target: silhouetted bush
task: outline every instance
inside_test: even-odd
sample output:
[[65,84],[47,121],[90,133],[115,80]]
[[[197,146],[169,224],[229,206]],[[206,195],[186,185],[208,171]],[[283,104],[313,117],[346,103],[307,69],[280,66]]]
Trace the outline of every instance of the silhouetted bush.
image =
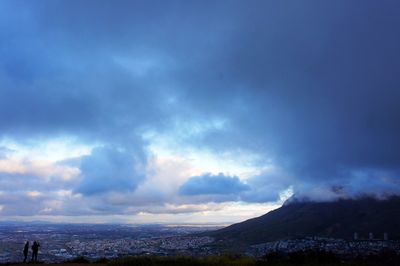
[[99,263],[104,264],[105,264],[109,262],[110,260],[104,257],[103,257],[101,258],[100,258],[94,261],[94,263],[101,264]]
[[77,257],[67,261],[65,262],[72,263],[90,263],[90,261],[86,258],[82,256],[78,256],[80,257]]
[[228,256],[212,256],[203,258],[183,257],[129,257],[118,259],[112,261],[107,265],[112,266],[176,266],[184,266],[188,265],[195,266],[249,266],[255,265],[256,260],[248,257],[230,255]]
[[279,252],[269,252],[271,253],[267,253],[262,259],[263,261],[270,262],[278,262],[287,260],[288,256],[287,254]]
[[365,261],[370,262],[379,263],[383,265],[400,265],[400,255],[393,251],[384,251],[380,253],[375,255],[370,255],[362,259]]
[[335,263],[339,262],[339,260],[336,255],[330,252],[309,250],[307,251],[301,251],[288,254],[288,261],[294,264],[298,264],[315,263],[320,264]]

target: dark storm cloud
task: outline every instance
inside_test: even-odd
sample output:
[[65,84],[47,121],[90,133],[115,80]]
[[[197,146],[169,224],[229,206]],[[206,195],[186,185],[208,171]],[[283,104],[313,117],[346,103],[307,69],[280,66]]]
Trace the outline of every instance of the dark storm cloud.
[[[150,67],[151,74],[144,77],[135,76],[117,61],[116,57],[132,57],[132,63],[136,63],[138,68],[142,67],[142,61],[150,57],[159,58],[157,50],[145,47],[145,43],[135,41],[135,37],[144,35],[145,29],[133,31],[127,41],[112,41],[116,28],[125,23],[118,23],[117,14],[102,23],[99,19],[109,6],[97,5],[93,2],[87,2],[78,8],[78,2],[45,1],[40,3],[18,2],[22,13],[12,11],[16,5],[2,11],[10,14],[2,19],[2,35],[1,54],[3,59],[1,65],[1,104],[0,117],[2,134],[22,137],[38,135],[71,134],[85,135],[86,134],[109,142],[111,134],[116,142],[132,137],[136,128],[160,118],[161,114],[158,110],[158,101],[162,94],[153,80],[162,81],[162,74],[158,74],[157,66]],[[125,24],[125,32],[130,30],[135,21]],[[128,132],[115,135],[125,128]],[[116,20],[114,27],[109,22]],[[11,26],[7,22],[14,22]],[[126,9],[116,8],[121,11]]]
[[[393,26],[400,22],[393,12],[400,7],[393,2],[384,2],[378,5],[371,2],[359,9],[357,4],[341,4],[317,6],[296,14],[291,18],[292,24],[284,26],[277,39],[283,47],[290,44],[284,40],[292,41],[291,46],[278,50],[278,57],[272,60],[271,71],[266,70],[266,76],[251,80],[258,87],[273,87],[269,90],[258,90],[257,94],[259,105],[268,104],[274,109],[264,109],[257,122],[265,125],[264,129],[270,129],[272,143],[268,143],[278,153],[277,157],[303,181],[310,179],[321,182],[352,178],[353,169],[395,169],[399,167],[400,157],[394,152],[400,148],[400,142],[396,136],[400,133],[400,128],[397,122],[400,117],[400,106],[396,103],[400,100],[399,79],[397,74],[400,56],[395,47],[400,43],[398,28]],[[279,114],[271,118],[271,112]],[[328,12],[329,7],[334,12]]]
[[[172,1],[134,1],[39,1],[5,1],[1,3],[0,30],[0,130],[2,135],[21,139],[65,135],[77,136],[84,141],[95,141],[118,146],[127,146],[128,150],[140,153],[144,144],[140,136],[144,129],[169,130],[171,121],[182,120],[202,121],[211,117],[225,118],[229,123],[225,129],[194,139],[184,139],[187,143],[219,151],[241,148],[260,153],[293,176],[290,183],[298,190],[323,184],[357,186],[352,190],[363,191],[368,182],[353,182],[361,171],[366,180],[383,180],[381,173],[390,172],[392,182],[398,183],[400,137],[400,79],[398,74],[400,69],[400,16],[400,4],[396,1],[341,1],[328,2],[314,1],[269,2],[261,1],[200,2]],[[273,181],[277,188],[284,187],[278,177]],[[99,191],[106,188],[100,184]]]
[[277,170],[272,172],[254,176],[248,179],[247,183],[250,188],[248,191],[245,191],[240,194],[240,200],[247,202],[259,202],[257,203],[266,202],[271,202],[275,201],[279,199],[282,192],[287,191],[296,181],[290,176],[286,173]]
[[82,158],[80,167],[83,178],[82,182],[77,187],[76,192],[78,192],[88,196],[111,191],[127,192],[135,190],[139,183],[144,180],[144,175],[143,170],[140,169],[140,163],[131,154],[112,147],[104,147],[100,148],[95,148],[90,155]]
[[205,174],[204,175],[191,177],[179,188],[179,193],[183,195],[195,195],[230,194],[236,194],[244,191],[250,189],[247,185],[241,182],[238,177],[234,176],[226,176],[222,174],[217,175]]
[[[236,29],[230,43],[221,50],[223,57],[214,58],[214,70],[221,69],[221,75],[234,81],[233,88],[240,88],[238,92],[226,86],[222,99],[229,99],[231,103],[240,103],[229,112],[233,121],[232,135],[216,139],[220,144],[233,143],[261,151],[274,158],[275,162],[295,175],[298,179],[292,181],[295,190],[303,190],[303,185],[321,185],[350,184],[355,171],[397,170],[400,164],[400,157],[396,154],[400,147],[399,135],[400,101],[400,81],[398,75],[400,56],[396,47],[400,44],[399,19],[395,12],[399,10],[399,4],[393,1],[375,2],[355,2],[337,1],[329,3],[314,2],[296,2],[289,6],[282,3],[266,4],[262,8],[244,8],[241,27]],[[214,93],[209,90],[201,94],[205,99]],[[362,190],[366,183],[357,183],[357,190]],[[233,97],[236,93],[242,97],[240,101]],[[206,71],[197,71],[201,73],[210,73]]]

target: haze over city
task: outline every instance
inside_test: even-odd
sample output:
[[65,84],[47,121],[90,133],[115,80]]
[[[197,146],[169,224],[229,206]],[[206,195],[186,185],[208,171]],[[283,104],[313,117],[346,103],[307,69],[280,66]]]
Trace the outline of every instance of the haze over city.
[[360,197],[366,195],[382,198],[400,194],[400,52],[400,3],[396,1],[255,1],[152,1],[2,0],[0,7],[0,221],[44,221],[70,223],[108,223],[229,224],[257,216],[279,207],[292,195],[301,200],[326,201]]

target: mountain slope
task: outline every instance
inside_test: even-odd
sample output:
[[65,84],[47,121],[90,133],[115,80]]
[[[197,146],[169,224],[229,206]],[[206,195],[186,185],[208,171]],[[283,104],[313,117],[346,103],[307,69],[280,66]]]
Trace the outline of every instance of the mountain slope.
[[229,226],[208,234],[219,239],[231,240],[248,244],[255,244],[264,242],[297,237],[314,236],[340,238],[349,239],[353,238],[354,232],[358,233],[360,238],[367,238],[369,232],[372,232],[376,238],[383,238],[383,233],[387,232],[390,238],[400,239],[400,197],[392,197],[385,200],[378,200],[371,198],[365,198],[354,200],[341,200],[333,202],[295,202],[287,204],[262,216]]

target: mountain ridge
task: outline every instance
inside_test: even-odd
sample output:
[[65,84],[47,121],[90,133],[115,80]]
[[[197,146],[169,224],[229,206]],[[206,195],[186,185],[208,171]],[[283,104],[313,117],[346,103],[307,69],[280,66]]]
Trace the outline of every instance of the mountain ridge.
[[400,239],[400,196],[393,196],[383,200],[379,200],[371,197],[365,197],[357,199],[341,199],[336,201],[330,202],[294,201],[286,203],[279,208],[269,212],[261,216],[238,223],[229,226],[209,233],[208,234],[220,240],[226,240],[239,242],[247,244],[257,244],[270,241],[275,241],[285,239],[313,236],[348,239],[352,239],[355,231],[360,238],[367,238],[371,232],[378,239],[382,239],[384,233],[387,233],[391,239]]

